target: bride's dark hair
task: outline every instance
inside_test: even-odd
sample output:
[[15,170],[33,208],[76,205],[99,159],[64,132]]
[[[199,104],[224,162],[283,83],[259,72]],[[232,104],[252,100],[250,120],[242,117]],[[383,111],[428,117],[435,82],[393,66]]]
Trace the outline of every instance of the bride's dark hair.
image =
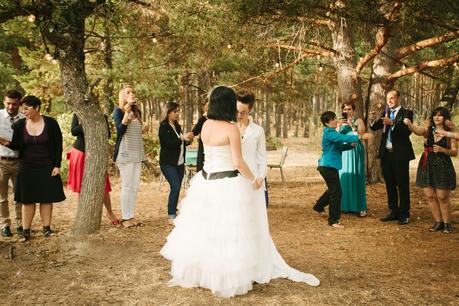
[[237,97],[235,92],[231,88],[224,86],[216,86],[212,91],[209,98],[209,108],[206,116],[210,119],[218,120],[231,121],[236,121],[237,106]]

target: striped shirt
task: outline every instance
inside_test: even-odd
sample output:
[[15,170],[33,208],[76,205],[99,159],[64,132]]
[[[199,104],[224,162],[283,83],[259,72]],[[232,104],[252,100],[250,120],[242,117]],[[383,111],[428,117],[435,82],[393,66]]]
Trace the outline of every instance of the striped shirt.
[[123,136],[121,141],[118,155],[117,159],[117,163],[141,162],[141,161],[145,160],[143,140],[142,139],[142,126],[139,120],[135,118],[131,122],[128,126],[126,132]]

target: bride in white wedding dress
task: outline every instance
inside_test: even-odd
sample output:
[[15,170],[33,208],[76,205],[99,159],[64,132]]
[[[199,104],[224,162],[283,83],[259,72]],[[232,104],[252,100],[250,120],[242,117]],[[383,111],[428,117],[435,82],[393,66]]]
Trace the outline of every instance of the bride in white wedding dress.
[[320,282],[314,275],[301,272],[288,266],[278,252],[270,235],[263,191],[257,190],[261,186],[261,180],[256,179],[242,158],[239,128],[230,121],[235,121],[236,113],[236,95],[232,89],[219,85],[211,93],[207,120],[202,129],[201,138],[204,144],[205,158],[204,168],[192,179],[190,187],[181,203],[180,213],[175,220],[175,225],[160,253],[172,262],[170,286],[178,285],[186,288],[201,287],[210,289],[214,295],[221,297],[230,297],[246,293],[251,289],[254,282],[267,283],[272,279],[281,277],[300,282],[304,282],[312,286],[318,286]]

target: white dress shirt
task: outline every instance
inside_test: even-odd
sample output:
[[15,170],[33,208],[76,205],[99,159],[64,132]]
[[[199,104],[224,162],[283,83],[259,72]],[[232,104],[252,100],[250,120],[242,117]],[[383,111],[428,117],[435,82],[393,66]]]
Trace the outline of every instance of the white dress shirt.
[[266,177],[267,169],[267,163],[266,142],[264,130],[262,127],[254,123],[252,118],[249,118],[249,125],[248,125],[241,141],[243,158],[255,177],[260,177],[264,179]]
[[[18,112],[17,116],[11,117],[5,109],[0,109],[0,137],[4,138],[11,141],[13,133],[11,126],[13,123],[25,117],[22,113]],[[18,152],[11,149],[5,146],[0,145],[0,157],[7,157],[18,158]]]

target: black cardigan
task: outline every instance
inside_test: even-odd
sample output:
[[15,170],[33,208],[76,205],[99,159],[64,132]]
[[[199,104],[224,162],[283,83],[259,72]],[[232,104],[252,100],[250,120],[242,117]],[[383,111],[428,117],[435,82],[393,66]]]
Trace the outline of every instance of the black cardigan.
[[[71,134],[76,137],[72,147],[82,152],[85,152],[85,146],[84,131],[82,126],[79,122],[79,120],[76,114],[73,114],[72,122],[71,127]],[[111,136],[109,122],[108,124],[108,119],[106,115],[104,115],[105,120],[107,125],[108,133],[108,138],[109,140]]]
[[[196,171],[199,171],[203,169],[204,161],[205,158],[204,153],[204,149],[202,140],[200,136],[199,137],[198,143],[197,160],[197,164]],[[203,125],[207,119],[207,117],[205,116],[201,116],[198,121],[194,127],[192,131],[194,135],[195,136],[200,135]]]
[[[159,130],[160,150],[160,154],[159,163],[164,164],[177,166],[182,143],[182,141],[177,135],[171,125],[167,122],[164,121],[160,123]],[[177,123],[176,128],[177,132],[180,136],[181,131],[181,127]],[[186,148],[184,148],[183,156],[185,161],[185,156]],[[185,146],[189,144],[189,142],[185,142]]]
[[[63,140],[61,130],[56,120],[50,117],[43,116],[49,139],[49,151],[53,166],[59,168],[61,167],[62,156],[63,146]],[[13,130],[13,134],[11,143],[9,146],[11,149],[19,151],[19,159],[21,159],[25,150],[28,148],[24,143],[24,131],[26,122],[26,118],[22,118],[12,125]]]

